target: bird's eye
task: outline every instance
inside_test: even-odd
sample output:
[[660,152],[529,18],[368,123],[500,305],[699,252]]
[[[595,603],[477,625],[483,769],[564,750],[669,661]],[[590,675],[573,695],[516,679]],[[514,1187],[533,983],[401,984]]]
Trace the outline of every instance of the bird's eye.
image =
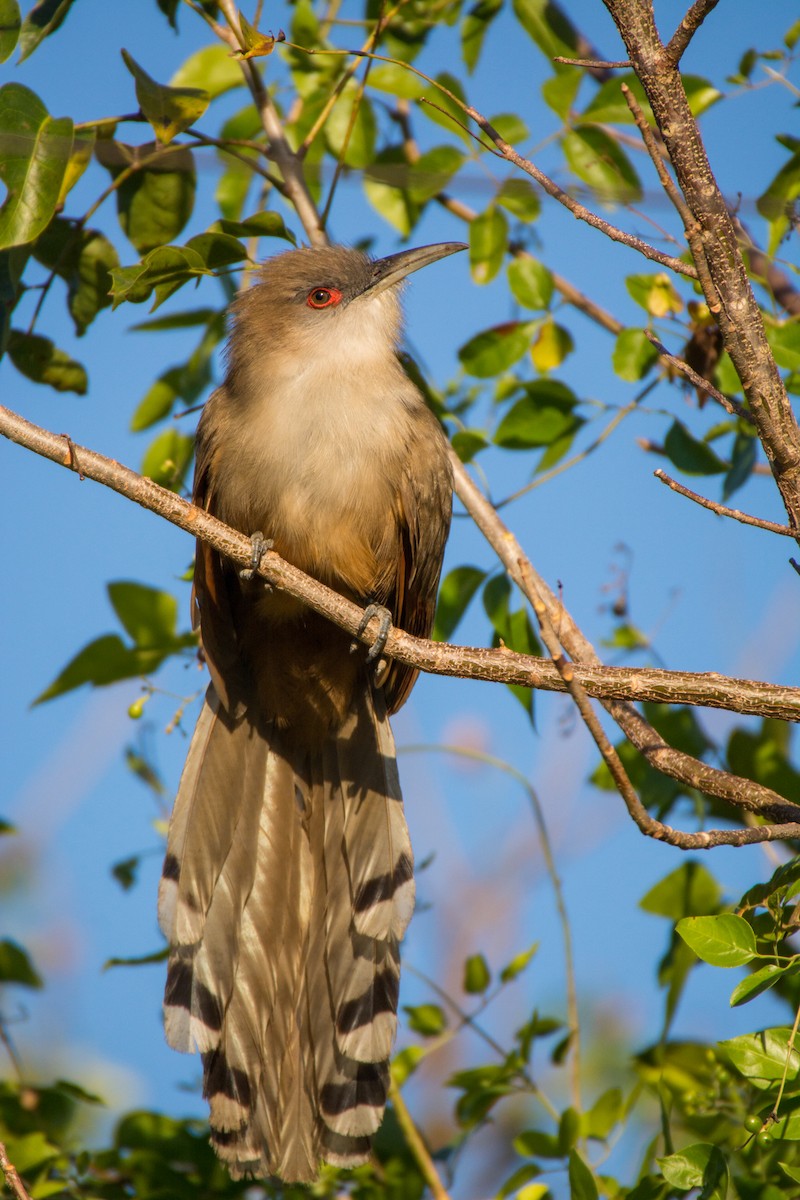
[[319,287],[312,290],[307,297],[307,305],[315,309],[321,309],[334,306],[340,303],[342,299],[342,293],[336,288]]

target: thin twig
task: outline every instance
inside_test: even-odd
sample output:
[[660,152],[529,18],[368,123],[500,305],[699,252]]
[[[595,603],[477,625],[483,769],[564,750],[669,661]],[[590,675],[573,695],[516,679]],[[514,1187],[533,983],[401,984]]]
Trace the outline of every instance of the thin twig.
[[[664,254],[641,239],[612,225],[582,205],[561,188],[529,160],[520,155],[500,135],[480,112],[463,101],[438,81],[406,61],[364,51],[309,48],[287,42],[287,46],[311,55],[348,55],[371,58],[378,61],[399,66],[410,71],[436,88],[460,108],[490,137],[501,157],[513,163],[536,180],[551,197],[559,201],[577,218],[606,234],[609,238],[636,250],[644,256],[687,278],[697,278],[696,268],[673,256]],[[420,102],[438,108],[433,102],[422,97]],[[445,113],[457,125],[462,125],[446,109]],[[486,149],[492,149],[475,138]],[[466,132],[470,132],[466,126],[462,126]]]
[[797,531],[790,526],[755,517],[739,510],[728,507],[706,498],[682,485],[659,468],[654,471],[654,476],[672,490],[720,516],[731,518],[743,524],[753,526],[780,535],[795,539]]
[[573,58],[562,56],[556,56],[551,60],[558,64],[580,67],[594,71],[603,70],[630,69],[631,65],[630,60],[610,61],[581,58]]
[[[638,799],[626,788],[623,796],[631,816],[642,832],[656,839],[687,849],[707,849],[717,845],[741,845],[778,840],[798,836],[800,825],[797,819],[800,809],[763,786],[717,769],[669,746],[660,735],[631,704],[603,698],[601,702],[631,742],[655,769],[678,780],[683,784],[749,810],[753,803],[761,814],[788,824],[768,825],[742,830],[716,830],[693,833],[678,831],[652,818]],[[452,453],[456,492],[495,551],[511,577],[535,608],[545,606],[558,630],[559,641],[580,665],[600,662],[594,649],[524,555],[516,539],[487,500],[481,494],[456,456]],[[582,715],[586,704],[576,688],[572,696],[577,695]],[[579,668],[576,661],[567,665],[577,679]]]
[[495,507],[499,511],[505,506],[546,483],[565,471],[573,468],[595,451],[606,441],[621,422],[636,409],[649,394],[662,381],[655,379],[648,384],[626,405],[617,410],[607,424],[592,442],[579,452],[539,475],[510,495],[495,503]]
[[7,1187],[17,1200],[32,1200],[13,1164],[9,1159],[4,1142],[0,1142],[0,1169],[3,1173]]
[[666,48],[666,53],[672,65],[676,67],[695,33],[707,16],[716,6],[719,0],[695,0],[681,22]]
[[697,388],[706,393],[730,413],[751,425],[755,423],[752,413],[740,403],[719,390],[714,384],[700,375],[684,360],[670,353],[663,344],[651,330],[645,329],[644,334],[658,352],[661,359],[675,369]]
[[[269,153],[279,169],[284,181],[286,198],[294,208],[312,246],[325,246],[328,241],[325,231],[321,228],[318,211],[309,190],[300,161],[288,142],[280,119],[259,72],[249,60],[242,60],[240,64],[260,117],[262,125],[270,143]],[[234,50],[243,48],[237,12],[233,0],[219,0],[219,6],[230,28],[217,27],[218,35]]]
[[537,792],[525,775],[507,762],[492,755],[463,746],[445,744],[404,748],[443,752],[470,759],[490,766],[507,774],[519,784],[527,795],[538,833],[546,871],[550,881],[560,925],[564,950],[567,1002],[567,1017],[570,1034],[570,1085],[573,1105],[578,1111],[582,1111],[581,1088],[581,1049],[580,1025],[574,957],[571,930],[562,884],[558,872],[545,816]]
[[681,218],[686,236],[698,274],[699,281],[707,298],[717,296],[716,301],[708,300],[710,311],[716,314],[720,311],[721,304],[711,277],[699,226],[666,167],[665,160],[670,161],[665,145],[657,141],[655,134],[631,89],[623,82],[621,89],[666,194]]
[[442,1182],[429,1151],[411,1116],[399,1089],[392,1080],[389,1087],[389,1096],[399,1123],[405,1137],[407,1145],[432,1195],[435,1200],[450,1200],[449,1195]]

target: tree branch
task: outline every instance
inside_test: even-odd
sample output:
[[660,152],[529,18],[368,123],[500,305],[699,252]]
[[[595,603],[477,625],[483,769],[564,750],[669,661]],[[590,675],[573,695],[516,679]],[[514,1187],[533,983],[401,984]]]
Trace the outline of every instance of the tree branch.
[[676,67],[695,33],[707,16],[716,6],[719,0],[695,0],[681,22],[666,48],[666,52],[672,65]]
[[[643,833],[683,848],[702,848],[722,844],[738,845],[797,837],[800,826],[796,821],[800,809],[766,787],[712,767],[669,746],[660,735],[630,703],[603,697],[601,701],[625,735],[655,769],[688,786],[744,809],[772,817],[782,824],[745,830],[710,831],[694,834],[678,831],[651,818],[638,799],[625,792],[623,796],[631,816]],[[511,577],[535,608],[544,604],[558,633],[559,642],[576,661],[570,665],[578,678],[579,665],[599,664],[599,659],[591,644],[525,557],[517,540],[473,482],[463,466],[452,452],[456,492],[495,551]]]
[[[252,541],[178,495],[109,458],[33,424],[0,405],[0,435],[84,477],[98,482],[204,541],[242,567],[251,565]],[[573,663],[575,676],[590,696],[604,701],[621,700],[681,703],[800,723],[800,689],[727,677],[714,672],[697,673],[641,668],[618,668],[603,666],[597,656],[588,660]],[[452,645],[420,639],[393,627],[388,636],[385,650],[395,659],[430,673],[514,685],[561,693],[567,690],[554,665],[546,659],[515,653],[504,647],[493,649]],[[358,636],[363,609],[268,551],[258,572],[270,583],[288,592],[370,646],[379,628],[377,618]],[[458,493],[473,514],[485,505],[494,514],[459,463],[459,478],[463,477],[480,503],[462,486]],[[557,624],[561,633],[568,615],[559,604]],[[497,550],[496,538],[488,539]]]
[[780,535],[795,538],[797,533],[790,526],[755,517],[738,510],[723,505],[706,498],[682,485],[660,469],[656,469],[653,475],[672,490],[720,516],[731,518],[741,523],[759,528]]
[[5,1145],[0,1141],[0,1166],[7,1186],[9,1190],[17,1200],[32,1200],[23,1183],[13,1163],[9,1160]]
[[[619,30],[652,109],[688,209],[694,220],[708,269],[706,300],[715,315],[724,343],[742,383],[762,443],[792,525],[800,531],[800,431],[765,334],[762,317],[751,288],[731,217],[713,174],[674,60],[660,41],[651,6],[636,0],[603,0]],[[677,40],[678,51],[710,8],[709,3],[696,3],[685,19],[688,33]]]

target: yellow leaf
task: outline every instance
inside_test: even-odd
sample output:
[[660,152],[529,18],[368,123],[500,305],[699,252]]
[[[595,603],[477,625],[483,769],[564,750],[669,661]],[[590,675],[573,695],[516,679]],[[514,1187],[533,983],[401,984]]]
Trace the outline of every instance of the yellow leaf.
[[531,347],[531,358],[538,371],[545,374],[559,366],[567,356],[574,348],[573,340],[569,332],[550,318],[546,318],[541,324],[537,335]]

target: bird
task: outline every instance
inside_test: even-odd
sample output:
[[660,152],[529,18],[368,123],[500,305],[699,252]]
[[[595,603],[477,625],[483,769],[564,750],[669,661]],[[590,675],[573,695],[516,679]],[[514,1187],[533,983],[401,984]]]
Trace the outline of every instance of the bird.
[[[347,1168],[367,1162],[387,1101],[390,1055],[396,1034],[401,942],[414,908],[413,856],[404,812],[389,717],[406,701],[418,671],[367,649],[318,613],[197,541],[191,610],[211,678],[182,773],[170,823],[158,903],[159,923],[170,947],[163,1008],[166,1039],[174,1049],[201,1054],[213,1147],[234,1178],[274,1176],[290,1183],[317,1179],[323,1161]],[[399,359],[402,283],[410,273],[467,247],[445,242],[375,258],[339,245],[288,250],[265,261],[255,282],[233,301],[224,380],[207,401],[197,427],[193,502],[254,540],[254,562],[266,547],[347,598],[412,634],[430,636],[451,512],[453,483],[446,434]]]

